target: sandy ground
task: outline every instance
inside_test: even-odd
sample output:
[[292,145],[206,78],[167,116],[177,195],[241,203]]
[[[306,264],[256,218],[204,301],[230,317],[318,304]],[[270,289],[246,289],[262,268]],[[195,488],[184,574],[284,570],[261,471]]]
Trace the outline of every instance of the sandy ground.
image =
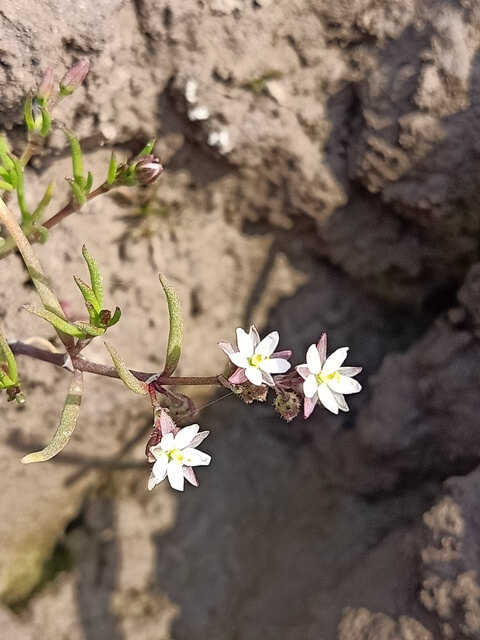
[[[351,400],[351,412],[337,418],[318,408],[311,420],[283,424],[268,405],[246,406],[228,396],[203,410],[198,420],[213,432],[206,444],[214,462],[200,473],[201,487],[177,496],[164,484],[149,494],[143,450],[151,419],[148,404],[113,381],[89,377],[79,426],[66,451],[50,464],[23,467],[20,458],[46,441],[55,427],[68,383],[68,373],[24,358],[19,361],[28,402],[24,408],[3,404],[0,462],[4,480],[0,512],[0,619],[7,640],[332,640],[468,640],[480,638],[480,586],[478,582],[480,355],[479,171],[479,79],[480,11],[476,1],[394,0],[183,0],[121,0],[35,3],[13,0],[0,7],[0,128],[17,151],[23,144],[21,101],[52,62],[61,72],[82,54],[90,56],[93,66],[85,85],[58,109],[58,121],[78,133],[97,184],[103,181],[111,150],[128,157],[153,135],[166,170],[156,188],[101,198],[54,230],[37,253],[73,316],[82,312],[71,274],[85,275],[80,249],[85,242],[103,266],[108,301],[123,308],[123,320],[110,334],[132,369],[161,369],[168,317],[156,274],[163,272],[179,290],[187,331],[179,374],[202,375],[221,371],[225,359],[215,342],[233,338],[235,327],[255,323],[264,331],[276,328],[299,362],[321,331],[328,331],[331,349],[349,344],[352,364],[363,364],[363,392]],[[18,257],[12,255],[0,265],[0,320],[9,338],[53,337],[49,327],[18,309],[36,298]],[[63,178],[71,173],[63,135],[57,128],[28,172],[28,196],[33,203],[52,176],[58,179],[52,212],[68,198]],[[223,393],[194,392],[198,406],[207,405]],[[89,346],[91,359],[109,362],[102,345]]]

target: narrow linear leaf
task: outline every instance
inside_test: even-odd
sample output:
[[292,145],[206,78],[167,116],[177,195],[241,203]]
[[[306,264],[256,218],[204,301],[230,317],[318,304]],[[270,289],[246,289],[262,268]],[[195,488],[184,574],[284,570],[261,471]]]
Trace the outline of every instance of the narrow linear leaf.
[[13,185],[4,181],[0,179],[0,189],[7,191],[11,191],[14,189]]
[[111,327],[118,323],[121,317],[121,311],[119,307],[117,306],[113,315],[110,320],[107,327]]
[[28,131],[32,131],[35,129],[35,125],[34,120],[32,116],[32,110],[33,102],[32,95],[28,94],[25,100],[24,107],[24,117],[26,126]]
[[43,308],[39,308],[26,304],[23,308],[34,315],[49,322],[50,324],[60,331],[70,336],[77,337],[84,337],[84,332],[82,331],[74,325],[56,315],[55,313]]
[[18,205],[20,209],[23,221],[26,222],[31,220],[31,215],[25,199],[24,182],[24,168],[22,163],[17,157],[11,156],[12,162],[13,160],[17,181],[16,188]]
[[117,162],[114,154],[112,151],[112,153],[108,170],[108,173],[106,181],[108,185],[112,185],[114,181],[116,176],[117,168]]
[[116,349],[111,343],[104,341],[105,346],[111,357],[118,375],[125,385],[132,391],[138,394],[143,395],[148,394],[148,389],[146,384],[138,380],[130,371]]
[[67,138],[70,145],[72,158],[73,175],[75,182],[83,187],[85,186],[85,180],[83,176],[83,163],[81,147],[79,141],[72,132],[65,128],[65,134]]
[[159,279],[165,293],[167,300],[169,315],[169,334],[168,338],[166,360],[163,375],[172,375],[177,367],[181,355],[183,332],[183,322],[179,298],[174,288],[164,276],[160,274]]
[[0,329],[0,356],[2,356],[8,367],[8,375],[14,384],[18,382],[18,374],[16,362],[14,355],[8,344],[7,340]]
[[90,304],[97,313],[101,312],[101,308],[95,295],[91,287],[84,282],[81,278],[77,276],[73,276],[74,280],[81,292],[85,302]]
[[20,461],[24,464],[47,461],[61,452],[68,443],[75,429],[80,409],[83,391],[83,373],[75,369],[66,399],[58,427],[55,433],[50,441],[43,450],[31,453],[23,457]]
[[44,213],[52,198],[55,184],[52,180],[47,187],[44,195],[41,200],[32,214],[32,221],[36,222],[40,221]]
[[87,201],[84,189],[77,184],[73,179],[67,177],[67,181],[71,187],[74,198],[78,205],[83,206]]
[[81,331],[88,336],[93,337],[105,334],[105,329],[95,327],[86,322],[80,321],[75,321],[73,324]]
[[42,115],[41,137],[46,137],[48,134],[51,128],[51,116],[46,106],[40,106],[40,108]]
[[100,311],[102,307],[103,303],[103,279],[100,272],[98,265],[96,261],[84,245],[82,248],[82,254],[87,264],[90,276],[91,282],[91,287],[94,293],[98,303],[99,307],[98,311]]
[[93,174],[89,171],[87,175],[87,178],[85,186],[85,192],[88,194],[90,191],[92,187],[93,183]]
[[152,154],[151,153],[156,142],[156,138],[154,138],[150,140],[140,152],[137,157],[144,157],[150,154]]

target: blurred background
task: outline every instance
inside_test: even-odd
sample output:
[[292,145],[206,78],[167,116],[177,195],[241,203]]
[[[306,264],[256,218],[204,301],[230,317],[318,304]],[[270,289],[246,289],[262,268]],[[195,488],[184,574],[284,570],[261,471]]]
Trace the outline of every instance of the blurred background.
[[[215,343],[233,339],[236,326],[280,331],[282,349],[293,348],[295,363],[304,362],[305,349],[326,330],[331,350],[349,345],[349,364],[363,366],[363,392],[349,399],[350,412],[337,417],[318,407],[307,422],[300,416],[287,426],[267,403],[248,406],[225,392],[186,390],[203,409],[195,419],[212,432],[203,448],[214,456],[211,466],[199,471],[200,487],[178,495],[164,483],[147,493],[149,469],[142,452],[152,423],[148,404],[115,381],[88,376],[79,425],[67,449],[51,463],[23,467],[19,458],[46,443],[57,424],[69,380],[67,372],[19,357],[27,402],[23,408],[2,403],[0,458],[3,482],[0,510],[0,636],[8,640],[454,640],[480,638],[479,530],[480,482],[480,271],[479,252],[480,208],[480,4],[473,0],[126,0],[39,1],[3,0],[0,7],[0,129],[18,153],[23,148],[22,101],[52,63],[58,76],[85,54],[93,64],[84,85],[57,109],[57,124],[70,127],[80,138],[96,186],[105,179],[110,153],[132,158],[153,135],[166,173],[151,188],[123,190],[96,200],[55,229],[37,253],[73,317],[83,309],[71,275],[86,276],[80,248],[85,243],[101,264],[109,307],[121,306],[124,317],[109,335],[132,369],[161,370],[166,341],[167,311],[157,274],[163,272],[179,291],[187,325],[179,375],[211,375],[222,371],[226,358]],[[54,338],[49,326],[18,309],[36,298],[18,255],[0,263],[0,319],[9,339]],[[72,174],[64,136],[58,125],[29,169],[27,197],[37,201],[51,178],[58,180],[51,214],[69,199],[64,177]],[[102,345],[94,342],[87,353],[92,360],[109,363]]]

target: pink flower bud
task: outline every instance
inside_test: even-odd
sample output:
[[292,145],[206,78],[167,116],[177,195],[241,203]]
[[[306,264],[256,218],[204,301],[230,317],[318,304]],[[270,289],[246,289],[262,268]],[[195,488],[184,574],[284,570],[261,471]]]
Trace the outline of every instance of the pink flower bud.
[[60,96],[67,96],[71,94],[81,85],[89,71],[90,65],[89,57],[83,57],[68,71],[60,82]]
[[54,69],[51,65],[47,69],[39,87],[37,91],[37,99],[45,103],[46,103],[53,93],[55,80]]
[[160,162],[159,158],[152,155],[148,155],[141,158],[136,162],[135,169],[135,176],[137,184],[144,186],[152,183],[158,179],[163,172],[163,167]]

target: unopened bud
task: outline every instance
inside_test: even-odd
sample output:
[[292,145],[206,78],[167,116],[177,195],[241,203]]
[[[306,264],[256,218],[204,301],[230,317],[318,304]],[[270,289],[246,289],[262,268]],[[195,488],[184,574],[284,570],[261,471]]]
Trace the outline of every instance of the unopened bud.
[[285,419],[287,422],[291,422],[298,414],[300,407],[300,398],[294,391],[282,391],[277,394],[273,404],[275,411],[279,413],[281,417]]
[[37,100],[41,102],[44,106],[48,100],[51,96],[53,92],[55,79],[54,72],[54,68],[51,66],[49,66],[46,71],[44,76],[37,91]]
[[99,314],[99,320],[102,325],[108,325],[111,319],[111,311],[107,309],[102,309]]
[[60,82],[60,96],[66,96],[70,95],[81,85],[89,71],[90,65],[89,57],[83,57],[68,71]]
[[19,404],[25,404],[25,398],[21,390],[20,383],[10,387],[6,389],[7,396],[9,402],[15,400]]
[[147,155],[138,160],[135,165],[135,176],[137,184],[144,186],[152,183],[158,179],[163,172],[163,167],[160,162],[159,158],[153,155]]

